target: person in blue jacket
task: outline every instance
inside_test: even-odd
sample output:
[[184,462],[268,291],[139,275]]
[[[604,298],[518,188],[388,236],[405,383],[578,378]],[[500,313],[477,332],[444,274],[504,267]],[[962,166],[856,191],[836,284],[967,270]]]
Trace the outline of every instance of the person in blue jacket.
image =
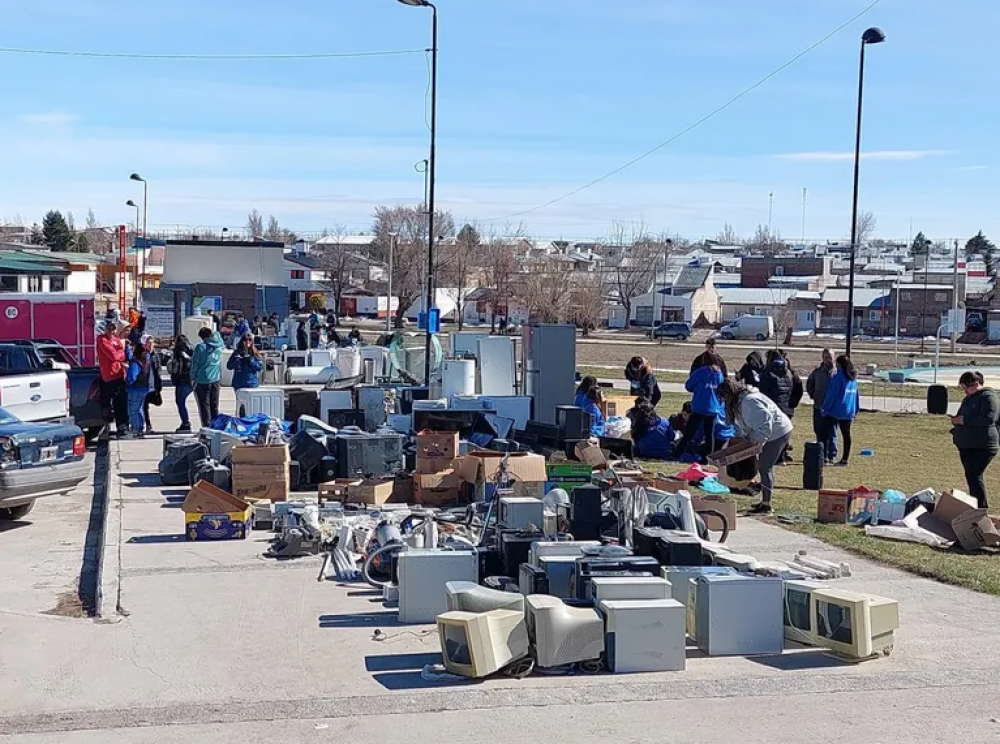
[[242,339],[248,334],[252,335],[252,330],[249,323],[242,313],[237,315],[234,330],[231,336],[232,341],[231,346],[235,349]]
[[656,459],[667,460],[672,458],[674,453],[674,443],[676,435],[668,420],[659,416],[650,403],[644,401],[631,410],[632,425],[631,430],[635,456],[647,459]]
[[713,352],[706,352],[703,356],[703,366],[696,368],[691,374],[685,386],[692,395],[692,412],[681,440],[677,443],[676,452],[682,458],[691,443],[697,440],[700,429],[704,439],[701,455],[709,454],[714,451],[715,439],[715,425],[720,415],[724,415],[724,408],[715,391],[725,378],[720,366],[718,358]]
[[129,347],[129,361],[126,376],[127,400],[130,430],[129,438],[142,437],[145,431],[145,419],[143,407],[150,388],[151,364],[145,345],[141,341]]
[[600,388],[594,387],[587,393],[586,404],[582,409],[592,415],[592,422],[590,432],[591,436],[603,436],[605,431],[605,419],[601,410],[601,404],[603,401],[603,395]]
[[730,440],[736,437],[737,433],[735,425],[727,420],[724,412],[717,417],[714,430],[714,447],[713,451],[717,452],[725,448],[728,444]]
[[236,348],[227,363],[227,369],[234,371],[233,380],[233,387],[236,391],[246,388],[255,388],[259,386],[259,374],[263,368],[263,363],[259,353],[254,346],[253,334],[247,333],[239,341]]
[[581,380],[579,385],[576,391],[574,405],[580,408],[585,408],[587,404],[587,395],[590,390],[597,387],[597,379],[593,376],[584,376]]
[[[860,404],[856,371],[852,362],[846,355],[840,355],[836,360],[837,371],[831,379],[821,408],[823,429],[819,440],[828,442],[836,427],[840,431],[843,445],[841,459],[837,465],[848,466],[852,446],[851,431],[852,423],[860,409]],[[833,458],[829,458],[826,463],[834,464]]]

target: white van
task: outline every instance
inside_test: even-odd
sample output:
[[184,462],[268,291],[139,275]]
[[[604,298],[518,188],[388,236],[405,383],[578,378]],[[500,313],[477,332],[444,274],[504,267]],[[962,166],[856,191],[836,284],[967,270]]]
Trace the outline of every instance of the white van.
[[720,330],[718,335],[724,339],[753,339],[759,341],[764,341],[774,336],[774,325],[772,316],[743,315],[723,326]]

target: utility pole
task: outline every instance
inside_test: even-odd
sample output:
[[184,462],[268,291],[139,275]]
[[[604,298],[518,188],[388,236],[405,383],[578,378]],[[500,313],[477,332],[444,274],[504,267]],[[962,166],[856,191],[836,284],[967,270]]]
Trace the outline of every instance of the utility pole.
[[801,232],[803,249],[806,245],[806,219],[807,197],[807,188],[802,188],[802,225]]
[[392,285],[393,263],[394,254],[398,238],[398,234],[393,231],[390,235],[390,242],[388,260],[387,285],[387,299],[386,322],[386,333],[391,335],[392,329],[391,323],[392,313],[391,307],[392,293]]
[[958,269],[959,257],[959,242],[956,238],[954,242],[953,290],[952,315],[951,342],[951,353],[955,355],[957,342],[958,332],[955,324],[958,314],[959,273]]
[[772,191],[769,194],[768,223],[768,232],[770,237],[772,232],[773,216],[773,199],[774,195]]

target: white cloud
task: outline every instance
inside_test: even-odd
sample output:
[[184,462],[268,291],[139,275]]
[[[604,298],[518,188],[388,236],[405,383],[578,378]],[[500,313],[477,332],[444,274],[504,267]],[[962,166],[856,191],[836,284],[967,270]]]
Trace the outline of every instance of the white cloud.
[[65,112],[53,111],[54,112],[28,114],[20,116],[20,121],[25,124],[34,125],[67,125],[75,122],[79,120],[79,116]]
[[[862,160],[906,162],[947,155],[950,151],[936,150],[883,150],[883,151],[862,152]],[[854,160],[854,151],[810,151],[806,152],[788,153],[777,155],[779,159],[803,162],[849,162]]]
[[979,171],[988,170],[990,166],[984,165],[971,165],[969,166],[964,166],[956,168],[956,170],[961,171]]

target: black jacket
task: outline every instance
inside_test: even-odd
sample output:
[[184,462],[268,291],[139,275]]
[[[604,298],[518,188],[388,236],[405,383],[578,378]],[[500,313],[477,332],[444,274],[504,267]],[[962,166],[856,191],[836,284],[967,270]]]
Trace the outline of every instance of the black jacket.
[[786,415],[791,416],[803,397],[803,384],[796,374],[788,369],[787,364],[784,359],[777,359],[762,373],[760,389],[763,394],[774,402],[777,407]]
[[1000,433],[997,428],[998,418],[1000,418],[1000,402],[993,389],[985,388],[978,392],[965,397],[958,410],[958,415],[963,417],[963,424],[952,427],[953,442],[958,449],[971,449],[986,450],[996,453],[1000,450]]
[[661,392],[659,388],[657,379],[653,373],[643,368],[637,373],[627,366],[625,370],[625,379],[631,383],[631,393],[636,397],[641,397],[646,399],[655,407],[661,399]]
[[764,370],[765,364],[763,355],[758,351],[754,351],[746,356],[746,362],[741,368],[738,375],[739,380],[750,386],[760,388],[761,384],[761,376]]
[[[689,372],[692,373],[696,370],[706,365],[707,361],[704,357],[709,353],[706,351],[698,355],[693,361]],[[717,355],[718,365],[723,374],[723,378],[728,378],[728,370],[725,362],[722,357]]]

